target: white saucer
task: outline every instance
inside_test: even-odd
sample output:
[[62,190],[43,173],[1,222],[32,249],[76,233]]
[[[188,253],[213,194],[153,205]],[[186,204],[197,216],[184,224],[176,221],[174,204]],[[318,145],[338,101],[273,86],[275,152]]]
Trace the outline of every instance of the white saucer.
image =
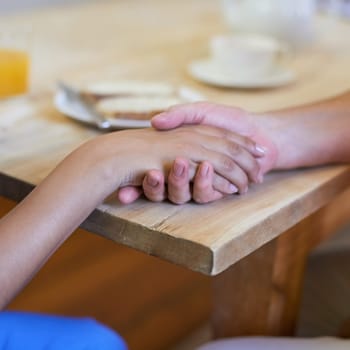
[[[69,102],[65,93],[59,89],[58,89],[54,97],[54,104],[57,110],[66,116],[79,122],[93,126],[97,128],[96,122],[89,117],[84,111],[80,109],[75,105]],[[109,121],[112,129],[123,129],[142,128],[146,128],[151,126],[150,120],[143,120],[114,118],[110,118]],[[178,94],[184,101],[191,102],[195,102],[204,99],[202,95],[195,91],[187,87],[180,87],[178,90]]]
[[246,89],[261,88],[271,88],[285,85],[295,81],[296,77],[294,72],[286,68],[277,65],[273,71],[267,75],[252,77],[241,77],[228,74],[219,67],[213,60],[207,59],[202,59],[191,63],[188,67],[188,70],[191,76],[200,81],[212,85],[223,87],[242,88]]
[[[58,111],[70,118],[85,124],[91,125],[97,127],[95,120],[91,119],[88,114],[81,110],[75,105],[71,104],[66,95],[62,90],[58,90],[54,97],[54,104]],[[143,128],[150,127],[150,121],[139,120],[117,119],[109,119],[112,128],[116,129],[131,128]]]

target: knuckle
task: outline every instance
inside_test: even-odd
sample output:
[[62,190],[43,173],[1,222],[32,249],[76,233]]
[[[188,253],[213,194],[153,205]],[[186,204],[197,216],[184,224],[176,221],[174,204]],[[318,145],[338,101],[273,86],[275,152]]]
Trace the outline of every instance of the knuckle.
[[230,173],[234,171],[236,168],[236,164],[233,160],[228,157],[224,157],[222,160],[222,164],[223,170]]
[[243,141],[245,148],[249,149],[250,150],[254,150],[256,145],[256,143],[251,139],[247,137],[243,137]]
[[219,128],[215,130],[215,131],[219,137],[223,138],[221,139],[229,140],[231,137],[231,133],[227,129]]
[[203,192],[208,190],[208,184],[204,183],[206,182],[197,181],[196,186],[196,191],[197,191],[201,193],[203,193]]
[[241,149],[240,145],[234,142],[230,142],[228,148],[229,146],[229,153],[234,156],[236,156],[241,153]]

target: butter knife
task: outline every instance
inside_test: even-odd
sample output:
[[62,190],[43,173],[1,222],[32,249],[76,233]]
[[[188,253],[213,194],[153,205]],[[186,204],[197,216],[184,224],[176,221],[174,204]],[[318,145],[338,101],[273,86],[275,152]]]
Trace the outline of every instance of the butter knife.
[[80,95],[78,91],[72,87],[68,86],[65,82],[59,81],[58,80],[57,85],[59,88],[65,95],[67,99],[70,103],[74,104],[84,112],[90,119],[94,121],[97,127],[104,130],[107,130],[111,128],[111,123],[102,115],[97,111],[92,103],[83,99]]

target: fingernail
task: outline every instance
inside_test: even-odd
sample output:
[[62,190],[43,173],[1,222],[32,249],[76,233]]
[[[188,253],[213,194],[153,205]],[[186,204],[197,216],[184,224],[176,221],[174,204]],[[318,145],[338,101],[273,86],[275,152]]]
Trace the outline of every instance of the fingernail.
[[175,161],[173,169],[174,171],[175,176],[180,177],[183,175],[185,168],[183,164],[176,162]]
[[206,165],[205,163],[201,165],[200,171],[200,175],[203,177],[207,177],[209,171],[209,167],[207,163]]
[[229,189],[232,194],[239,192],[238,191],[238,189],[235,185],[231,184],[230,183]]
[[148,185],[152,187],[157,187],[159,185],[159,181],[156,179],[152,177],[147,176],[147,179],[146,180]]
[[262,147],[264,146],[256,145],[255,148],[258,154],[259,153],[261,155],[265,155],[266,153],[266,148]]

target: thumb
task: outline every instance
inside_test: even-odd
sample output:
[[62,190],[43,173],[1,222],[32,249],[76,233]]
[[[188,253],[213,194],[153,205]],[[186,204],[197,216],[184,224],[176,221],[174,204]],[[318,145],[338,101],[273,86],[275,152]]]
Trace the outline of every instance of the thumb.
[[246,130],[247,120],[247,113],[243,110],[235,107],[227,106],[205,102],[199,102],[197,103],[178,105],[170,108],[169,110],[159,114],[152,118],[151,123],[154,128],[160,130],[172,129],[185,124],[203,124],[225,129],[244,134]]
[[202,124],[204,119],[203,107],[201,106],[205,103],[193,103],[191,104],[184,104],[175,106],[170,108],[170,109],[155,116],[151,119],[151,123],[154,128],[160,130],[172,129],[186,124]]

